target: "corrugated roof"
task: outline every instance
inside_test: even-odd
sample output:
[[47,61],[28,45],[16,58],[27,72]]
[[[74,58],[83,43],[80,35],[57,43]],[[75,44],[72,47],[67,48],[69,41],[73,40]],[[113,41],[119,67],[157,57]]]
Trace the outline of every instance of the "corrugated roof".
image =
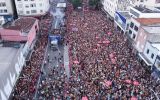
[[160,23],[160,18],[137,18],[134,20],[137,20],[140,24],[146,26],[144,25],[149,25],[156,24]]
[[36,18],[28,17],[23,17],[21,18],[20,18],[16,20],[10,24],[7,25],[3,28],[14,30],[20,30],[20,31],[28,33],[31,28],[35,22],[36,20]]

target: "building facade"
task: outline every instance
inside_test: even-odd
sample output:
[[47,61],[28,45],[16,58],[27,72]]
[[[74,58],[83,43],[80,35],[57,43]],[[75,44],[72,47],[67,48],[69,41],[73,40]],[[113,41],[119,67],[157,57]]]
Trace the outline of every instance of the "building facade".
[[114,26],[115,26],[117,30],[121,31],[121,33],[127,34],[128,32],[130,21],[131,16],[130,16],[128,11],[116,11],[115,16],[114,22]]
[[46,14],[48,12],[50,5],[49,4],[49,0],[15,0],[16,7],[18,16],[40,16]]
[[129,9],[130,15],[134,18],[160,18],[160,9],[159,9],[155,7],[140,7],[136,6],[134,7],[130,7],[130,11]]
[[0,18],[1,16],[0,21],[0,26],[6,22],[9,21],[13,20],[16,16],[16,12],[14,0],[0,0]]
[[138,6],[146,6],[155,7],[159,7],[160,5],[160,0],[132,0],[132,4]]
[[107,13],[108,17],[112,19],[113,20],[115,16],[115,12],[117,9],[118,0],[102,0],[102,2],[103,8],[101,9],[105,10],[103,11]]
[[160,30],[160,25],[152,25],[150,26],[141,26],[139,29],[139,34],[138,32],[135,44],[135,48],[136,48],[138,52],[143,52],[144,51],[144,47],[146,43],[146,41],[156,42],[160,42],[160,32],[157,30]]
[[[139,34],[143,32],[140,32],[140,28],[142,28],[142,26],[146,26],[150,25],[159,24],[160,22],[160,18],[131,18],[130,25],[129,26],[129,30],[127,35],[130,36],[128,37],[134,41],[132,42],[136,44],[137,40],[138,33]],[[146,38],[146,36],[143,37]]]
[[[159,78],[160,76],[160,54],[158,54],[156,58],[156,60],[153,66],[152,72],[155,73],[156,78]],[[160,48],[159,49],[160,51]]]
[[8,22],[8,25],[2,26],[4,27],[0,29],[1,40],[2,39],[4,41],[20,42],[25,42],[27,41],[30,46],[31,44],[34,40],[39,31],[39,28],[38,21],[36,18],[26,17],[22,18],[24,17],[20,18],[16,20],[10,24]]
[[156,73],[157,76],[160,77],[160,58],[159,60],[160,56],[160,42],[153,42],[147,41],[145,45],[144,50],[141,54],[140,52],[139,55],[143,61],[144,61],[147,66],[145,67],[151,68],[151,71]]
[[133,18],[131,18],[129,28],[128,35],[127,33],[128,38],[132,40],[132,42],[135,42],[137,37],[137,35],[139,32],[139,28],[141,24],[135,19]]

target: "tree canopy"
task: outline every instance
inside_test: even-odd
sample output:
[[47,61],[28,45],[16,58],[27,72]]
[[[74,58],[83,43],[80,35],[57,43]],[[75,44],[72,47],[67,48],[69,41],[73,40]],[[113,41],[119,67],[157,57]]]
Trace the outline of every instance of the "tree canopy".
[[89,0],[89,3],[90,7],[94,8],[94,9],[99,7],[100,3],[100,0]]
[[72,3],[74,8],[78,8],[77,7],[81,6],[82,3],[81,0],[71,0],[71,4]]

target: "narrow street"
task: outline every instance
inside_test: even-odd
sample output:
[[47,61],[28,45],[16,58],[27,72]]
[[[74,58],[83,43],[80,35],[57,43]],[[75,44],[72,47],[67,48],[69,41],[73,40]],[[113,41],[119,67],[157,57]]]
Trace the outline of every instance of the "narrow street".
[[[37,91],[35,95],[35,99],[40,100],[38,99],[43,99],[50,100],[54,98],[63,98],[65,91],[65,87],[64,83],[67,82],[68,79],[70,75],[69,63],[68,48],[69,47],[62,45],[64,44],[59,44],[57,48],[57,50],[53,50],[53,49],[51,46],[51,44],[49,40],[48,45],[45,54],[44,64],[42,73],[41,77],[39,81],[40,81],[39,83],[36,91]],[[51,30],[48,31],[50,32],[49,34],[54,32],[55,29],[60,29],[60,25],[63,25],[64,9],[62,8],[58,8],[56,7],[57,3],[62,2],[64,2],[64,0],[59,1],[55,0],[55,1],[53,0],[51,4],[50,12],[54,19],[52,23]]]

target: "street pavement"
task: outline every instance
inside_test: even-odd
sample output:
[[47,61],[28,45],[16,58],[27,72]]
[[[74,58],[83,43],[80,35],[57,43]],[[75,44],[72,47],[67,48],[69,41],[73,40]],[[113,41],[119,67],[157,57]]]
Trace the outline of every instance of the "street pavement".
[[[39,80],[36,92],[35,97],[34,99],[38,100],[39,99],[46,99],[47,96],[43,95],[44,93],[49,94],[49,98],[50,97],[54,96],[55,97],[62,94],[63,96],[63,93],[57,93],[56,88],[52,88],[49,93],[47,90],[46,92],[47,87],[43,87],[43,83],[46,82],[45,84],[49,84],[51,85],[47,85],[52,87],[52,83],[57,81],[58,80],[59,82],[59,78],[63,76],[67,75],[67,80],[70,76],[69,62],[68,47],[69,46],[66,46],[59,44],[57,47],[58,50],[54,51],[51,46],[50,42],[48,42],[48,45],[45,54],[44,61],[44,66],[42,68],[41,76]],[[53,16],[54,19],[52,23],[52,28],[51,26],[50,32],[54,31],[54,29],[60,29],[60,24],[63,24],[64,10],[60,8],[56,8],[56,4],[59,2],[64,2],[64,0],[52,0],[51,5],[50,12]],[[57,74],[52,74],[55,72],[57,72]],[[63,92],[65,91],[64,89]],[[66,79],[65,81],[67,81]],[[53,2],[55,3],[52,3]]]

